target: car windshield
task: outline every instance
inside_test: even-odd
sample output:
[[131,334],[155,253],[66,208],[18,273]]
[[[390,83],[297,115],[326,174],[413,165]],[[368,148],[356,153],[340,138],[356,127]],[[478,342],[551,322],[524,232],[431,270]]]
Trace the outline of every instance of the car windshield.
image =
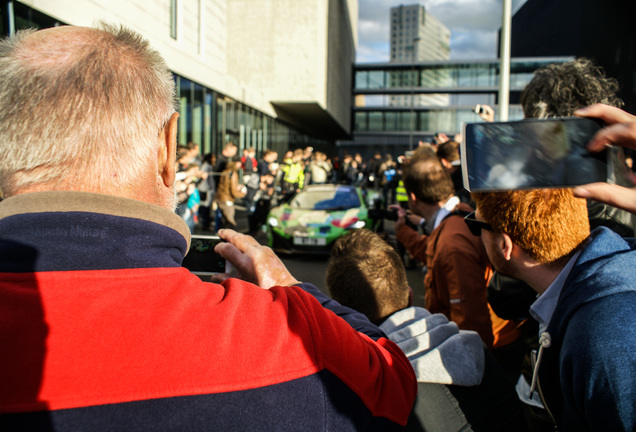
[[346,210],[352,208],[360,207],[360,201],[355,189],[346,187],[340,187],[333,189],[318,189],[302,191],[291,200],[289,205],[293,208],[309,210]]

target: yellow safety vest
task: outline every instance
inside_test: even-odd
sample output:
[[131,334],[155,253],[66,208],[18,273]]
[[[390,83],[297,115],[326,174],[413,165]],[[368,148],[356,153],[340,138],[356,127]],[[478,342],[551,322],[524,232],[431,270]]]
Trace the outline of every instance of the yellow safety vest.
[[396,201],[401,202],[406,202],[408,201],[408,197],[407,192],[404,186],[403,180],[399,180],[398,185],[396,188]]
[[284,169],[285,175],[283,180],[288,183],[295,184],[297,183],[301,189],[304,185],[304,169],[300,163],[293,163],[287,166],[287,169]]

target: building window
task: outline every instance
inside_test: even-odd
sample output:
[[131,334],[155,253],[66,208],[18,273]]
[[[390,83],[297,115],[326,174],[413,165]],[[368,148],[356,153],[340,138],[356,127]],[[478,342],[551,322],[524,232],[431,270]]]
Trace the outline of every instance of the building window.
[[176,39],[177,39],[177,1],[179,0],[170,0],[170,34],[171,38]]

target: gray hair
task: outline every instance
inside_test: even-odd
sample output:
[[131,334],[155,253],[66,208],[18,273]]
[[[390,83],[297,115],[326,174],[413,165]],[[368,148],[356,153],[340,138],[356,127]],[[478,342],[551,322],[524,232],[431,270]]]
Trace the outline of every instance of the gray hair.
[[156,165],[158,135],[175,110],[176,104],[173,78],[162,57],[139,35],[128,29],[101,23],[99,30],[89,29],[78,37],[34,37],[34,30],[20,31],[15,36],[0,41],[0,167],[0,187],[7,197],[23,189],[39,185],[71,187],[75,189],[102,192],[132,188],[153,160]]

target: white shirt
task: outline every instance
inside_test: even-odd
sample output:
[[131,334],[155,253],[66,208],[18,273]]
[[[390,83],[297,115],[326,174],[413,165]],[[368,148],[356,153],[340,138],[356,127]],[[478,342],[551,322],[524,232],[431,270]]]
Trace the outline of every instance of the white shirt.
[[460,203],[460,199],[456,196],[451,196],[453,197],[449,198],[436,214],[434,217],[434,224],[433,229],[437,228],[446,216],[454,210],[456,206]]

